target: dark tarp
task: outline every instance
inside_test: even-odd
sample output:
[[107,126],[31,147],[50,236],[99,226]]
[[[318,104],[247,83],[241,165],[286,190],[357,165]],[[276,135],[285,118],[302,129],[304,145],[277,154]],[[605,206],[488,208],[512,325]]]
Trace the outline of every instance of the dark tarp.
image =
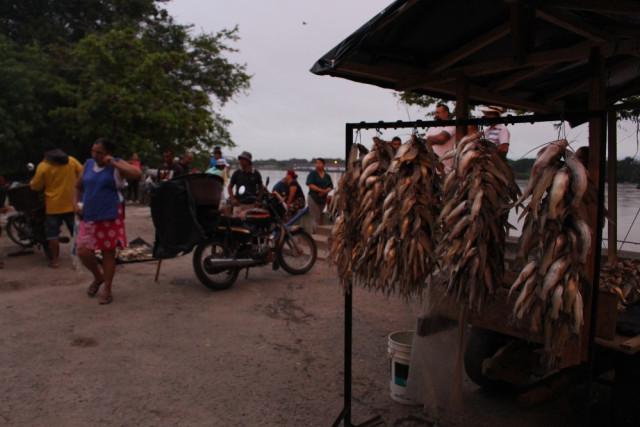
[[640,2],[628,0],[597,1],[593,0],[495,0],[469,1],[399,0],[394,2],[318,60],[311,69],[314,74],[338,77],[400,91],[409,91],[455,101],[460,77],[468,79],[470,104],[491,104],[543,113],[582,111],[588,109],[589,77],[589,60],[592,48],[598,48],[605,61],[606,87],[606,104],[611,105],[624,98],[640,93]]
[[168,258],[176,256],[181,252],[186,253],[190,252],[196,244],[204,238],[203,232],[196,218],[196,208],[187,183],[185,179],[176,179],[162,182],[151,190],[151,214],[155,230],[155,238],[153,253],[153,258]]

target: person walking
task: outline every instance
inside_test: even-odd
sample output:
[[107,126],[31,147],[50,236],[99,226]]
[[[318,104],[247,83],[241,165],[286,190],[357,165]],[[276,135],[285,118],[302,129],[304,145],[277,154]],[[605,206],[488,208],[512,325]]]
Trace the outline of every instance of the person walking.
[[311,215],[311,230],[312,234],[316,233],[318,224],[321,220],[322,213],[326,205],[328,193],[333,189],[333,183],[330,175],[325,172],[325,161],[321,158],[317,158],[315,162],[315,170],[313,170],[307,175],[306,184],[309,189],[308,205]]
[[[87,290],[89,296],[95,296],[104,282],[104,288],[99,303],[108,304],[112,302],[112,284],[115,273],[115,256],[117,247],[123,247],[127,245],[124,220],[124,200],[121,191],[124,187],[124,179],[141,179],[141,170],[121,159],[112,156],[116,144],[105,138],[100,138],[93,143],[91,154],[91,158],[86,160],[81,174],[76,181],[73,193],[73,204],[75,213],[81,217],[77,238],[78,256],[84,265],[93,275],[93,281]],[[102,270],[98,264],[95,257],[95,250],[100,250],[102,255]]]
[[48,143],[45,147],[45,153],[43,161],[38,164],[34,176],[30,182],[30,187],[33,191],[44,192],[45,198],[45,234],[50,252],[49,268],[59,268],[59,236],[62,223],[66,224],[69,234],[73,236],[74,224],[73,191],[74,185],[82,169],[82,165],[74,158],[68,155],[53,143]]

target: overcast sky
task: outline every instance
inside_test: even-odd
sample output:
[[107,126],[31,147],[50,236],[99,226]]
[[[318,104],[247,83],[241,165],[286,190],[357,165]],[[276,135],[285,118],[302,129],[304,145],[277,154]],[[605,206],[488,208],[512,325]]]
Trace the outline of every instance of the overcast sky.
[[[327,157],[344,157],[344,126],[346,122],[413,120],[424,119],[426,112],[399,104],[392,91],[343,79],[314,75],[309,70],[319,58],[386,7],[393,0],[325,0],[319,1],[297,0],[173,0],[164,5],[179,24],[194,24],[193,31],[211,33],[238,25],[240,40],[233,45],[239,52],[228,57],[234,62],[247,64],[247,72],[253,76],[248,94],[239,96],[224,106],[223,115],[234,122],[230,129],[236,148],[224,150],[226,154],[235,156],[245,150],[251,152],[255,159],[277,159]],[[534,147],[559,137],[551,124],[509,126],[511,136],[509,158],[534,157],[537,151]],[[634,156],[637,151],[636,125],[625,124],[619,134],[619,157]],[[586,125],[572,129],[567,125],[565,131],[567,138],[575,148],[587,144],[588,129]],[[386,130],[381,137],[388,139],[399,133],[404,141],[411,133],[406,129],[400,131]],[[374,131],[362,133],[362,141],[369,147]]]

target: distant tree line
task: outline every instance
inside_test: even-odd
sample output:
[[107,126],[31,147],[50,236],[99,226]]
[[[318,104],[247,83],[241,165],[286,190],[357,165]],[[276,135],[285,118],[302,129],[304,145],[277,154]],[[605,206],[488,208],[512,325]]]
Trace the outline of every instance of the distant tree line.
[[[617,182],[621,183],[626,182],[640,184],[640,161],[634,158],[626,157],[625,159],[617,161]],[[517,160],[508,160],[509,164],[516,175],[516,179],[528,179],[535,160],[534,158],[525,158]],[[605,170],[605,179],[608,176]]]
[[[640,161],[631,157],[627,157],[617,162],[617,182],[626,182],[640,184]],[[308,166],[314,166],[314,159],[291,158],[287,160],[268,159],[264,160],[255,160],[254,164],[256,168],[265,167],[283,170],[291,169],[295,166],[307,165]],[[523,158],[516,160],[508,159],[508,163],[516,175],[516,179],[529,179],[532,168],[536,158]],[[344,164],[344,159],[338,158],[324,158],[327,166],[333,165],[335,160],[340,165]]]
[[52,142],[82,161],[90,155],[90,144],[101,135],[115,140],[118,147],[116,155],[127,158],[135,151],[149,165],[159,164],[163,150],[170,148],[181,154],[188,150],[207,158],[214,146],[235,146],[228,129],[231,122],[221,114],[221,108],[238,94],[247,92],[251,76],[246,73],[246,65],[233,63],[227,59],[228,53],[236,51],[232,46],[238,39],[237,28],[212,34],[192,34],[192,26],[178,25],[161,5],[168,0],[94,0],[72,1],[9,0],[0,2],[0,157],[0,172],[6,175],[23,169],[25,164],[42,160],[45,143]]

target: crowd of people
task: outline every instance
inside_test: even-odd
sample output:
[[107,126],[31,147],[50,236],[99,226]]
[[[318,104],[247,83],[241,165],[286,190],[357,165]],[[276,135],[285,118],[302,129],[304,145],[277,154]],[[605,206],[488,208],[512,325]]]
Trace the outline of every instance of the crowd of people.
[[[163,162],[155,169],[149,169],[142,165],[137,153],[132,153],[128,161],[114,156],[116,145],[107,138],[99,138],[91,145],[91,156],[82,164],[52,143],[48,143],[44,148],[44,158],[38,165],[29,184],[32,190],[45,194],[46,236],[51,255],[47,265],[52,268],[59,268],[59,239],[63,223],[74,240],[74,247],[81,262],[91,273],[93,278],[86,291],[89,296],[96,296],[102,288],[99,304],[110,304],[113,300],[112,288],[116,267],[116,250],[127,246],[124,217],[126,200],[136,203],[142,198],[139,189],[159,185],[164,181],[200,171],[193,166],[193,153],[187,152],[178,160],[173,149],[166,149],[162,154]],[[259,201],[266,190],[260,172],[253,167],[252,154],[244,150],[237,158],[239,164],[236,170],[230,173],[230,164],[223,155],[220,147],[215,147],[205,173],[219,176],[227,193],[232,216],[243,217],[248,210],[259,206]],[[288,170],[284,178],[275,185],[272,192],[279,197],[286,208],[284,220],[289,221],[309,204],[314,233],[327,202],[329,193],[333,188],[331,177],[324,170],[325,161],[319,158],[315,160],[316,167],[307,177],[306,181],[309,191],[307,200],[295,170]],[[0,177],[0,213],[7,212],[4,178]],[[101,253],[101,264],[96,261],[96,253]],[[4,263],[0,261],[0,268],[4,268]],[[144,180],[143,170],[148,174]]]
[[[44,193],[46,212],[46,236],[51,254],[48,267],[59,268],[59,236],[63,223],[74,237],[79,258],[94,277],[87,290],[88,296],[95,296],[104,284],[99,302],[106,305],[113,300],[112,292],[116,249],[127,245],[124,223],[124,210],[125,198],[133,202],[140,201],[139,188],[148,188],[171,179],[200,171],[193,166],[194,153],[186,152],[179,160],[172,149],[166,149],[162,154],[163,162],[143,180],[143,167],[136,152],[127,160],[114,157],[115,143],[102,137],[92,144],[91,157],[82,164],[50,142],[44,148],[44,158],[38,165],[30,185],[33,190]],[[316,158],[314,169],[307,175],[305,183],[309,190],[306,198],[295,170],[288,170],[283,179],[276,183],[272,191],[286,207],[284,220],[289,221],[308,205],[311,219],[311,233],[316,233],[334,185],[331,176],[326,172],[324,159]],[[219,176],[227,193],[232,216],[243,217],[248,210],[256,208],[266,189],[260,173],[253,165],[252,154],[244,150],[238,157],[238,168],[230,174],[230,165],[219,147],[215,147],[205,173]],[[453,148],[460,137],[455,126],[433,126],[428,129],[424,139],[439,157]],[[509,131],[502,123],[486,127],[484,137],[497,145],[500,152],[506,155],[510,141]],[[447,105],[438,103],[435,113],[435,121],[449,120],[450,112]],[[489,118],[501,117],[504,110],[498,106],[490,106],[481,111]],[[0,213],[6,212],[4,190],[5,184],[0,176]],[[390,142],[396,151],[403,141],[397,136]],[[102,253],[102,266],[96,262],[95,251]],[[452,162],[444,161],[445,171],[451,170]],[[76,216],[80,219],[78,227],[75,223]]]

